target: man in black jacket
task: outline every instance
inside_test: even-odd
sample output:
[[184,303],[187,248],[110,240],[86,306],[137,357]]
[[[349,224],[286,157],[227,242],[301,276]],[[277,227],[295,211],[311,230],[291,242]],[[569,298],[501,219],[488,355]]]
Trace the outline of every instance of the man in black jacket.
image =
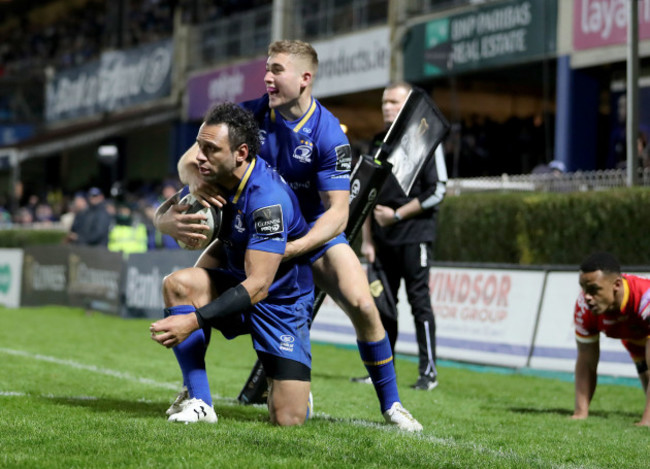
[[[405,194],[392,173],[381,190],[373,213],[364,226],[363,234],[362,253],[375,268],[381,268],[385,273],[387,293],[396,301],[401,279],[404,279],[409,303],[414,317],[419,356],[419,378],[412,388],[422,390],[431,390],[437,386],[435,339],[435,323],[428,285],[429,281],[429,260],[435,236],[437,206],[442,202],[446,189],[447,173],[443,150],[440,144],[433,155],[424,165],[409,193]],[[382,108],[385,130],[374,137],[369,154],[375,154],[387,131],[401,109],[411,89],[408,83],[401,82],[391,84],[385,88],[382,99]],[[393,351],[397,340],[398,324],[396,315],[381,314]],[[365,381],[358,378],[354,381]]]
[[69,235],[69,239],[72,243],[89,246],[107,246],[110,230],[113,223],[113,216],[108,212],[106,203],[103,192],[98,187],[92,187],[88,192],[88,207],[80,213],[76,215]]

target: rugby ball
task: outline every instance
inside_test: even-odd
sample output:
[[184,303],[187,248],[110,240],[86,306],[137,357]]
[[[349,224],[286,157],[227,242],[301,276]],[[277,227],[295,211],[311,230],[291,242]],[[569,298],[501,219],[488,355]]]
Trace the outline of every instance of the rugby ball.
[[176,240],[181,248],[189,250],[201,250],[206,248],[212,241],[218,237],[222,221],[222,211],[220,208],[213,206],[207,208],[200,203],[192,194],[188,194],[180,200],[179,204],[184,205],[190,205],[190,207],[182,213],[187,214],[201,213],[206,216],[207,220],[202,220],[201,224],[207,225],[210,229],[207,231],[201,231],[201,233],[206,235],[207,239],[198,242],[198,243],[189,245],[179,240]]

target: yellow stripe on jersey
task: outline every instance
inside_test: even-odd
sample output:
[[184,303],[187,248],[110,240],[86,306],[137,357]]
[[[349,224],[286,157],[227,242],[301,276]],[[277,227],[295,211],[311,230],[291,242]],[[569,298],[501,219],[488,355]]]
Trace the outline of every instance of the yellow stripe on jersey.
[[240,182],[235,195],[233,199],[233,203],[237,203],[238,200],[249,178],[256,163],[256,158],[254,157],[251,161],[245,173]]
[[621,305],[620,311],[622,312],[625,310],[630,294],[630,290],[628,282],[624,277],[622,277],[624,289],[624,296]]
[[309,119],[313,114],[316,109],[316,103],[314,99],[315,98],[312,98],[312,102],[310,108],[307,112],[303,117],[293,129],[294,132],[299,132],[302,127]]
[[364,365],[371,366],[378,366],[383,365],[392,361],[393,360],[393,356],[391,355],[390,357],[384,360],[378,361],[373,361],[375,362],[369,361],[363,361]]

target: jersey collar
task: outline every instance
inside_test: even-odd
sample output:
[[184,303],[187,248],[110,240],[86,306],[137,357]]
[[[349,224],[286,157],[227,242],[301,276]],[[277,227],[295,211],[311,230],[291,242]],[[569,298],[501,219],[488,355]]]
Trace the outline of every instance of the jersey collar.
[[233,199],[233,203],[237,203],[239,198],[245,187],[256,164],[257,157],[253,157],[251,160],[249,165],[244,174],[236,191],[235,195]]
[[[311,105],[309,107],[308,111],[303,115],[292,129],[296,133],[300,131],[305,124],[312,116],[316,109],[316,100],[312,97]],[[274,109],[270,109],[270,118],[272,123],[276,122],[277,117]]]

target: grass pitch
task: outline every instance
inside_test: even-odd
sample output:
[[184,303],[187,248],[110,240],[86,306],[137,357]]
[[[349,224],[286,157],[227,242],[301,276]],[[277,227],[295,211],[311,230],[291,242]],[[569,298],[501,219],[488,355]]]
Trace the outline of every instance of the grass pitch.
[[313,467],[542,468],[556,467],[635,468],[650,467],[646,456],[650,429],[634,426],[641,416],[645,400],[639,385],[631,380],[599,385],[592,406],[592,416],[584,421],[572,421],[573,382],[500,369],[461,366],[442,362],[439,367],[440,386],[431,392],[409,390],[417,375],[415,361],[401,356],[397,360],[398,380],[402,400],[425,427],[419,435],[404,433],[384,425],[372,386],[349,382],[349,378],[365,373],[356,350],[324,344],[313,344],[313,387],[316,416],[302,427],[278,428],[270,425],[265,407],[239,405],[234,401],[256,358],[247,336],[228,342],[215,332],[207,360],[218,424],[186,425],[167,423],[164,412],[180,387],[180,375],[172,352],[149,340],[148,320],[128,320],[61,307],[0,309],[0,468],[84,468]]

